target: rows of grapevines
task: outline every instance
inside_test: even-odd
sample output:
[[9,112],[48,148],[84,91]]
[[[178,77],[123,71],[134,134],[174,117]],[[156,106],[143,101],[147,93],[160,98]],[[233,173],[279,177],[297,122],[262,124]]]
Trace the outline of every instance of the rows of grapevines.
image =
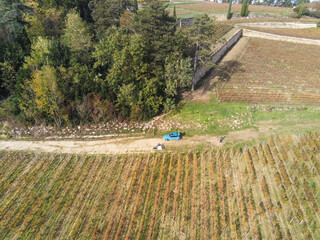
[[289,136],[273,137],[268,140],[255,146],[233,149],[210,150],[199,152],[111,156],[111,155],[92,156],[62,155],[15,152],[0,152],[0,239],[26,238],[33,239],[201,239],[320,239],[320,143],[318,133],[303,136]]

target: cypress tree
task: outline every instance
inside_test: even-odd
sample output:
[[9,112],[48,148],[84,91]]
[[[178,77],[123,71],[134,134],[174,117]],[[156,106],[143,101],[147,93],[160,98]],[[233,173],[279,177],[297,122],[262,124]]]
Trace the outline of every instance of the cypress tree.
[[231,19],[231,10],[232,0],[229,0],[229,4],[227,16],[227,19]]
[[249,13],[249,3],[247,2],[245,10],[245,17],[247,17]]
[[304,12],[305,7],[304,6],[304,2],[302,2],[301,6],[300,6],[298,14],[298,18],[301,18]]
[[176,16],[176,7],[174,6],[173,12],[173,16],[176,20],[177,17]]
[[134,0],[133,5],[133,12],[136,13],[137,13],[138,9],[138,5],[137,0]]
[[244,17],[245,15],[247,5],[247,1],[245,0],[243,0],[240,14],[241,17]]

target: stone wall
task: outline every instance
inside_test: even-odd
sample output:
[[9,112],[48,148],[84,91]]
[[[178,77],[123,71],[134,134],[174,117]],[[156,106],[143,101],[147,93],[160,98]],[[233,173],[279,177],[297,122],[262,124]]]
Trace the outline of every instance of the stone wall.
[[181,27],[185,27],[191,25],[193,21],[193,17],[191,18],[178,19],[178,26]]
[[[238,41],[242,36],[242,29],[237,29],[228,39],[227,37],[227,42],[222,45],[218,46],[212,54],[211,56],[212,62],[210,63],[214,64],[218,63],[222,58]],[[211,69],[211,67],[203,66],[201,68],[200,66],[196,72],[195,81],[195,83],[199,82],[204,75]]]

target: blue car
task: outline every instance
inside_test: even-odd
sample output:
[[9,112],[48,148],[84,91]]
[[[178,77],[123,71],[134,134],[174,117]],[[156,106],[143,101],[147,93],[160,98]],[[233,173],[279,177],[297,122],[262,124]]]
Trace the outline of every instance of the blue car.
[[181,139],[179,131],[178,133],[176,132],[171,132],[170,134],[166,135],[165,134],[163,138],[165,141],[174,140],[179,140]]

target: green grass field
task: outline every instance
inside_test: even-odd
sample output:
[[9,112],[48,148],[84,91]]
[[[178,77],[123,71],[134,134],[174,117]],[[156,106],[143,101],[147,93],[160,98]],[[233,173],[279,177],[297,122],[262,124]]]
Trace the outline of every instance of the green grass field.
[[[277,127],[274,133],[303,133],[319,129],[320,123],[320,108],[315,106],[290,105],[292,106],[277,104],[259,104],[237,103],[229,103],[219,102],[213,98],[209,103],[193,101],[187,101],[180,103],[177,109],[166,116],[165,121],[179,122],[183,126],[188,125],[187,129],[174,129],[176,130],[185,131],[188,135],[207,134],[219,135],[248,128],[255,128],[257,129],[267,122],[267,125],[273,125]],[[296,124],[300,125],[302,122],[306,125],[302,127],[295,127]]]

